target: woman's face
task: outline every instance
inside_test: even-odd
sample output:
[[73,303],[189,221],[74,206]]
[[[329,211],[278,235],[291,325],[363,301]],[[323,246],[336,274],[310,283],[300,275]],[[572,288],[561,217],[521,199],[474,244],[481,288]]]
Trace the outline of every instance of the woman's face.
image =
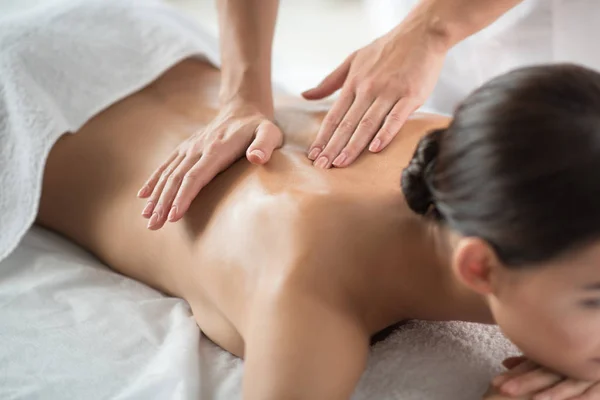
[[506,336],[516,344],[529,359],[570,377],[588,380],[600,380],[600,240],[576,252],[544,264],[518,269],[498,268],[488,299],[494,318]]

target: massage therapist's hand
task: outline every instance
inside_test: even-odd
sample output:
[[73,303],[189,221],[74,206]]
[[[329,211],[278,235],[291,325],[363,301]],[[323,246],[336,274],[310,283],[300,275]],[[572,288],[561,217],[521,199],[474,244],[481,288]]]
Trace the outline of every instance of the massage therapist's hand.
[[507,397],[498,397],[504,399],[519,399],[523,398],[535,400],[600,400],[600,383],[578,380],[567,378],[535,363],[524,357],[514,357],[507,359],[503,363],[509,370],[495,378],[492,383],[498,394]]
[[148,228],[153,230],[160,229],[166,221],[175,222],[183,216],[198,193],[205,186],[219,173],[227,168],[245,153],[249,161],[255,164],[265,164],[270,158],[273,150],[282,145],[283,135],[278,127],[252,103],[240,100],[232,100],[222,107],[220,112],[212,122],[203,130],[193,135],[176,148],[164,163],[155,170],[138,194],[139,198],[150,198],[142,213],[145,218],[149,218]]
[[378,152],[384,149],[397,134],[411,113],[423,104],[433,90],[439,76],[446,53],[446,48],[432,43],[422,34],[415,30],[408,23],[399,27],[352,54],[316,87],[301,94],[307,99],[321,99],[341,88],[341,93],[326,116],[315,140],[309,148],[307,157],[314,161],[314,165],[322,168],[349,166],[367,146],[371,152]]

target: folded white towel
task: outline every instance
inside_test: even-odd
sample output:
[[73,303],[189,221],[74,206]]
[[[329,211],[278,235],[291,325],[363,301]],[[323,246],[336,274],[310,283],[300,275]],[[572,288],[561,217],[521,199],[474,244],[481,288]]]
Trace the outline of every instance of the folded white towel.
[[400,328],[383,342],[374,346],[366,372],[363,375],[353,400],[393,400],[481,400],[489,385],[492,378],[503,370],[501,363],[504,358],[519,354],[518,349],[504,337],[496,326],[459,322],[436,322],[412,321]]
[[34,223],[40,196],[44,165],[51,147],[63,133],[76,131],[90,118],[108,106],[148,84],[169,68],[181,60],[194,55],[204,57],[213,63],[218,64],[218,44],[214,37],[201,29],[198,24],[170,7],[155,0],[61,0],[46,2],[41,6],[0,17],[0,260],[4,259],[17,245],[27,230]]

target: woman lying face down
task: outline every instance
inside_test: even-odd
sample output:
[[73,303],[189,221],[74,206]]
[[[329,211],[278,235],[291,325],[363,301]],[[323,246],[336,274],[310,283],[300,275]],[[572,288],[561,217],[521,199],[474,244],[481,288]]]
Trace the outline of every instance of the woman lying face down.
[[421,139],[413,159],[403,173],[402,186],[408,204],[415,212],[436,220],[447,229],[451,252],[451,267],[457,280],[466,287],[484,296],[494,319],[508,338],[512,340],[529,359],[565,375],[585,380],[600,380],[600,206],[600,74],[571,64],[520,69],[494,79],[470,95],[458,108],[448,128],[433,131]]
[[598,73],[572,66],[539,67],[516,71],[490,82],[463,102],[450,126],[444,117],[425,115],[411,119],[382,155],[363,154],[350,168],[327,170],[312,167],[305,154],[323,114],[289,110],[278,115],[286,133],[283,146],[264,167],[240,160],[218,176],[200,192],[181,221],[150,232],[137,212],[141,205],[134,195],[152,170],[194,132],[199,131],[221,111],[215,101],[220,75],[217,69],[197,60],[186,60],[165,73],[148,87],[116,103],[89,121],[77,134],[62,137],[53,148],[46,166],[38,223],[64,235],[89,250],[116,271],[188,301],[201,330],[221,347],[245,359],[244,394],[246,399],[346,399],[352,394],[366,364],[370,336],[387,326],[409,318],[497,322],[528,358],[561,374],[580,379],[600,380],[599,317],[595,308],[599,295],[593,288],[600,278],[594,263],[600,252],[596,245],[600,213],[593,206],[600,185],[594,179],[597,145],[600,86]]

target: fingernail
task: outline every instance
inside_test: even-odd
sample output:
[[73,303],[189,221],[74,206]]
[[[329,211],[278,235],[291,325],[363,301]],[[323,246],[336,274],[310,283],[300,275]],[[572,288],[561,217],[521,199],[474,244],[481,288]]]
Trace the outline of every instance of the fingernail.
[[149,191],[149,187],[147,185],[140,189],[140,190],[137,195],[139,197],[143,197],[147,196]]
[[150,217],[150,214],[152,210],[154,203],[151,201],[149,201],[146,206],[143,210],[142,212],[142,216],[146,217]]
[[251,153],[250,154],[255,156],[259,158],[259,160],[263,161],[265,159],[265,155],[264,152],[258,149],[251,151]]
[[333,165],[334,165],[337,167],[338,167],[343,164],[347,157],[345,153],[342,153],[334,160]]
[[380,139],[377,139],[377,138],[373,140],[369,148],[369,151],[373,152],[378,151],[381,144],[381,143]]
[[152,216],[149,221],[147,226],[148,228],[152,228],[157,222],[159,217],[158,213],[154,212],[152,215]]
[[319,168],[325,169],[328,163],[328,161],[327,157],[323,156],[316,161],[314,165]]
[[310,152],[308,156],[309,159],[313,161],[316,159],[321,151],[321,149],[317,147],[314,147]]
[[177,206],[173,206],[168,216],[168,220],[172,222],[175,218],[177,213]]

